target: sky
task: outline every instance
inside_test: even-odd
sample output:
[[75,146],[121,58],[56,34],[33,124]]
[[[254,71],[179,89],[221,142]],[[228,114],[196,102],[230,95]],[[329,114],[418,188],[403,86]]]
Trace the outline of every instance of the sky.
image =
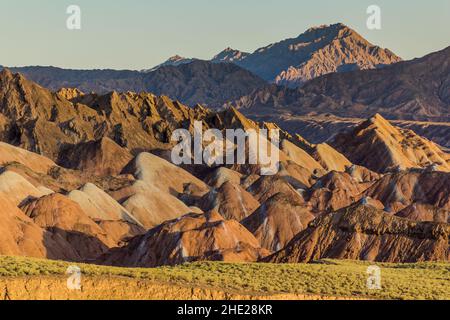
[[[440,50],[450,45],[450,0],[244,0],[47,0],[0,0],[0,65],[8,66],[49,65],[66,68],[83,69],[105,68],[138,70],[151,68],[176,54],[186,57],[209,59],[227,47],[249,52],[286,38],[296,37],[310,27],[341,22],[353,28],[372,43],[388,48],[406,60]],[[382,30],[369,30],[366,25],[368,6],[374,4],[381,8]],[[68,5],[78,5],[81,10],[81,30],[69,30],[65,24],[69,16],[66,12]]]

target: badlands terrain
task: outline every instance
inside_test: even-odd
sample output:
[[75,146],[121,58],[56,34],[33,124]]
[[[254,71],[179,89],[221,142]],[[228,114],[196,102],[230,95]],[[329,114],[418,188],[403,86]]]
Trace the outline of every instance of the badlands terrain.
[[[0,123],[1,153],[0,193],[5,217],[2,224],[2,254],[77,261],[88,261],[121,266],[150,267],[202,260],[239,261],[281,260],[292,262],[307,262],[312,259],[332,258],[355,259],[387,262],[448,261],[448,225],[450,156],[437,145],[407,129],[397,128],[378,114],[363,122],[350,131],[339,133],[331,143],[313,144],[298,135],[281,132],[279,173],[274,176],[259,176],[258,165],[239,165],[216,167],[197,165],[178,167],[169,162],[171,131],[181,127],[192,131],[193,120],[201,120],[209,129],[274,127],[274,124],[253,122],[234,109],[216,112],[200,106],[190,108],[162,96],[130,93],[90,94],[67,90],[53,93],[5,69],[0,75],[1,95]],[[303,254],[293,254],[293,246]]]
[[[172,298],[279,298],[284,299],[363,298],[448,298],[450,206],[449,48],[419,59],[404,62],[392,52],[373,45],[345,25],[341,24],[312,28],[297,38],[289,39],[249,54],[228,48],[209,61],[176,57],[147,71],[67,70],[45,67],[3,69],[0,73],[0,288],[3,299],[46,298],[129,298],[119,288],[128,285],[144,288],[140,299],[161,298],[160,291]],[[181,128],[193,133],[195,121],[200,121],[205,129],[280,129],[278,174],[261,176],[261,165],[174,165],[171,161],[172,133]],[[74,296],[60,285],[69,264],[80,265],[87,278],[88,296]],[[385,291],[370,292],[364,287],[368,265],[379,264],[385,275]],[[115,297],[110,295],[104,276],[117,288]],[[43,285],[56,290],[58,295],[37,289]],[[36,288],[34,295],[22,291],[23,286]],[[104,294],[95,291],[95,287],[104,288]]]

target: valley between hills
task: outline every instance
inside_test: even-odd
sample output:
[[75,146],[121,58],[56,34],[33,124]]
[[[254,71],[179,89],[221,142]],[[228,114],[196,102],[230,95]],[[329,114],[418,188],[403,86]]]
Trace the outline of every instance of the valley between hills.
[[[67,70],[50,67],[4,68],[0,73],[0,293],[2,299],[413,299],[450,299],[450,237],[450,117],[450,48],[408,62],[388,50],[371,44],[347,26],[340,24],[309,29],[300,36],[256,50],[252,55],[228,48],[209,61],[177,57],[146,71]],[[234,164],[226,165],[184,164],[177,166],[171,162],[172,134],[179,128],[193,134],[195,122],[201,122],[204,129],[280,130],[278,173],[269,177],[261,174],[262,164]],[[66,285],[68,266],[80,266],[83,278],[82,290],[69,290]],[[367,289],[367,268],[373,264],[382,269],[382,290]]]

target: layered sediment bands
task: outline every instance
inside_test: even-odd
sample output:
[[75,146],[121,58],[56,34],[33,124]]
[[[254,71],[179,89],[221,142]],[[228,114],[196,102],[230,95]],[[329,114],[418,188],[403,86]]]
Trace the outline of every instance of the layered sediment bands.
[[263,294],[228,292],[218,289],[176,285],[170,284],[157,283],[147,280],[132,279],[117,277],[82,277],[82,290],[69,290],[67,287],[67,277],[48,276],[42,277],[0,278],[0,300],[351,300],[355,298],[351,298],[300,294]]
[[106,265],[133,267],[154,267],[166,265],[175,265],[197,261],[253,262],[271,254],[268,250],[261,248],[259,241],[243,226],[234,220],[226,220],[218,213],[213,211],[206,214],[190,214],[174,220],[166,222],[150,230],[144,235],[132,239],[127,246],[113,250],[100,257],[97,262]]
[[[264,165],[245,163],[219,167],[202,164],[178,167],[170,162],[172,145],[169,140],[174,130],[183,128],[192,133],[195,121],[201,121],[204,129],[216,128],[225,135],[227,129],[276,129],[278,124],[253,122],[234,108],[217,112],[198,106],[190,108],[168,98],[146,93],[83,94],[73,90],[52,93],[19,75],[4,71],[0,73],[0,141],[0,177],[0,254],[26,256],[69,261],[86,261],[119,266],[148,267],[182,264],[193,261],[256,262],[277,251],[276,262],[300,262],[328,258],[397,262],[448,260],[448,223],[450,155],[433,143],[408,130],[397,128],[378,114],[349,132],[338,134],[332,143],[311,144],[301,136],[280,131],[281,147],[271,145],[271,154],[279,151],[278,175],[260,176]],[[243,141],[245,159],[250,160],[249,139]]]
[[399,263],[429,261],[449,261],[449,248],[448,243],[450,231],[450,225],[443,223],[417,222],[392,216],[369,205],[356,204],[331,214],[326,214],[313,221],[306,230],[300,233],[282,250],[265,260],[274,263],[286,263],[309,262],[315,260],[327,258],[376,261],[381,262],[395,262]]

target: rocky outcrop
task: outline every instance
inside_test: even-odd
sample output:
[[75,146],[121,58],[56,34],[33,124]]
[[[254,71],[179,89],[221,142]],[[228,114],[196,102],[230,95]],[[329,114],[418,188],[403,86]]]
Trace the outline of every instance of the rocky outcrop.
[[33,201],[21,207],[23,212],[34,221],[37,225],[50,233],[52,238],[59,242],[63,243],[65,247],[70,248],[77,254],[78,260],[91,260],[96,258],[110,248],[115,246],[114,241],[91,219],[86,215],[79,205],[62,195],[58,194],[53,194]]
[[76,88],[60,88],[56,93],[63,98],[70,101],[81,97],[85,94],[84,93]]
[[0,278],[0,287],[5,288],[0,299],[5,300],[117,300],[140,300],[144,301],[153,300],[227,300],[235,301],[250,300],[344,300],[351,300],[357,298],[303,294],[272,294],[238,293],[226,290],[210,288],[199,286],[176,285],[172,283],[158,283],[149,280],[104,276],[99,277],[87,276],[82,276],[82,290],[71,290],[67,288],[66,277],[50,276],[38,276],[40,277],[8,278]]
[[237,50],[228,47],[216,55],[215,55],[211,61],[215,63],[236,63],[241,61],[247,58],[250,54],[251,53],[244,52]]
[[[33,152],[41,154],[55,161],[59,159],[61,154],[69,145],[73,148],[86,148],[90,145],[95,147],[95,141],[101,141],[102,150],[109,149],[113,151],[119,149],[107,140],[101,140],[108,137],[121,147],[126,148],[131,152],[161,147],[169,143],[172,131],[179,128],[190,129],[194,119],[202,120],[208,112],[202,108],[191,109],[165,97],[157,97],[151,94],[118,93],[114,92],[101,96],[94,94],[84,95],[70,102],[62,97],[49,91],[26,79],[20,74],[13,74],[7,70],[3,70],[0,74],[0,114],[5,122],[4,126],[0,126],[0,135],[3,141]],[[97,152],[96,158],[102,159]]]

